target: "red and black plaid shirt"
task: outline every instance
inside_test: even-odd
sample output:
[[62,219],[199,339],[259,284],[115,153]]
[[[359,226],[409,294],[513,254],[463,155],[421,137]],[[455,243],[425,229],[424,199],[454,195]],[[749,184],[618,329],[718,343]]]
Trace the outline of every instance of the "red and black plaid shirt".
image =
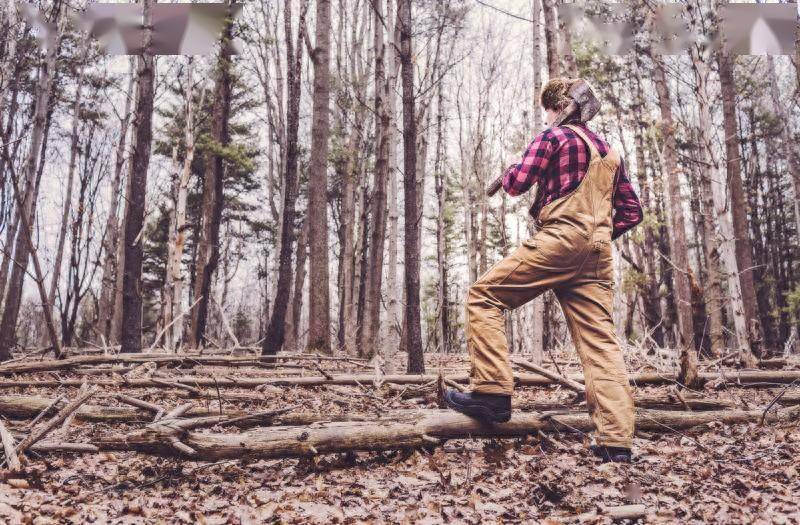
[[[503,187],[508,194],[514,196],[524,193],[535,183],[539,184],[537,196],[530,210],[532,216],[536,218],[543,207],[554,200],[576,189],[584,177],[588,168],[590,153],[586,144],[573,130],[563,126],[549,128],[539,134],[527,148],[521,163],[509,166],[504,174]],[[643,215],[641,204],[627,176],[624,163],[621,159],[616,175],[617,182],[614,193],[613,204],[613,228],[612,239],[615,239],[637,224],[641,222]],[[579,126],[594,144],[601,155],[605,156],[610,146],[583,124],[574,124]]]

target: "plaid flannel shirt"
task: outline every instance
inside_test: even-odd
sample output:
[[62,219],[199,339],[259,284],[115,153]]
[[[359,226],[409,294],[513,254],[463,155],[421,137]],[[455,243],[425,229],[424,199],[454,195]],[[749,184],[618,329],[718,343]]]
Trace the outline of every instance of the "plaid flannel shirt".
[[[575,132],[565,126],[555,126],[547,129],[538,135],[528,147],[521,162],[508,167],[503,178],[503,188],[509,195],[516,196],[525,192],[534,184],[538,183],[537,195],[529,212],[535,219],[543,207],[554,200],[576,189],[584,177],[588,168],[590,154],[587,146]],[[640,202],[627,176],[624,161],[621,161],[616,174],[616,183],[613,200],[613,226],[612,239],[615,239],[642,221],[643,213]],[[605,156],[609,149],[609,145],[581,123],[577,123],[594,144],[601,155]]]

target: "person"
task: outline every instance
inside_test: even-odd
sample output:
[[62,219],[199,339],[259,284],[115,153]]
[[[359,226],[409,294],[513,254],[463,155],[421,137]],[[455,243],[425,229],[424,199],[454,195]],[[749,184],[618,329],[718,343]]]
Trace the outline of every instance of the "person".
[[564,125],[553,125],[559,113],[570,104],[569,89],[580,79],[553,78],[542,88],[540,100],[550,126],[538,135],[527,148],[521,163],[510,165],[505,172],[502,187],[509,195],[518,196],[537,184],[538,190],[530,211],[538,228],[535,235],[489,269],[469,288],[466,301],[467,344],[471,362],[471,392],[446,391],[445,400],[450,408],[486,422],[505,422],[511,418],[511,397],[514,385],[505,330],[504,310],[512,310],[532,300],[547,290],[553,291],[563,310],[569,331],[584,371],[587,402],[596,431],[592,450],[605,461],[630,462],[634,420],[633,398],[612,318],[613,278],[611,243],[643,219],[642,208],[627,176],[624,164],[617,151],[580,121],[578,113]]

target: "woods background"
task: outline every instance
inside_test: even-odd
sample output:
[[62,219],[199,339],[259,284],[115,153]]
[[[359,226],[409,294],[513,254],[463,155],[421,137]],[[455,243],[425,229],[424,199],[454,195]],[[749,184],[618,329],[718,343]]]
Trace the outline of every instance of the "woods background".
[[[464,351],[463,298],[470,283],[533,232],[527,216],[529,198],[486,197],[483,188],[545,125],[535,97],[550,76],[581,76],[591,81],[602,97],[603,112],[589,124],[621,152],[645,210],[645,222],[615,243],[616,295],[614,316],[627,350],[655,363],[675,363],[680,354],[689,379],[698,354],[718,358],[734,352],[742,362],[795,351],[800,313],[800,104],[800,27],[794,56],[733,56],[694,44],[682,55],[658,55],[649,30],[655,3],[633,2],[628,13],[638,30],[634,53],[612,57],[566,31],[555,0],[438,1],[382,0],[251,1],[235,24],[227,24],[220,41],[240,40],[240,55],[108,57],[72,20],[66,2],[37,2],[36,7],[57,29],[48,47],[40,47],[41,30],[10,3],[3,4],[0,91],[0,286],[0,360],[16,351],[82,346],[136,352],[146,348],[261,347],[264,353],[307,350],[375,357],[390,372],[398,352],[408,352],[407,371],[424,371],[423,353]],[[511,349],[540,361],[547,351],[571,345],[559,308],[550,293],[506,316]],[[690,29],[707,36],[717,31],[719,5],[690,1],[683,18]],[[585,2],[586,12],[605,13],[607,3]]]

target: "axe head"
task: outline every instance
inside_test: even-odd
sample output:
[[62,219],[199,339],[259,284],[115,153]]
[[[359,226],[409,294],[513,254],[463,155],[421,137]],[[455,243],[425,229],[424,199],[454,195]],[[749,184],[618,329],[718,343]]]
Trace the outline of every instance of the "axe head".
[[560,125],[575,117],[580,121],[585,123],[592,119],[599,111],[600,107],[600,102],[595,93],[590,83],[582,79],[573,85],[568,94],[571,100],[570,104],[560,113],[556,119],[556,124]]
[[580,121],[587,122],[593,118],[600,111],[600,102],[595,93],[590,83],[582,79],[570,89],[569,96],[577,103]]

